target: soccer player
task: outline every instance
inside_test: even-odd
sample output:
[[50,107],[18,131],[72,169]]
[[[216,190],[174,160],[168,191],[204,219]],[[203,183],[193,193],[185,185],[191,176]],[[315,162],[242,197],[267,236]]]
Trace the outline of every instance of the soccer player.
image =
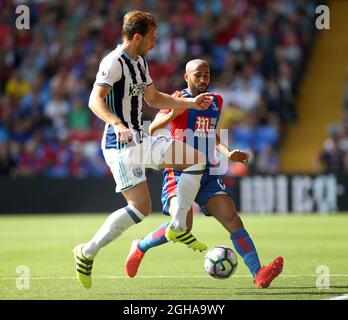
[[[200,181],[206,165],[205,156],[190,146],[186,146],[182,141],[176,141],[163,136],[152,137],[144,135],[142,119],[142,110],[146,102],[151,106],[157,108],[165,108],[169,105],[174,109],[189,109],[206,110],[212,102],[212,95],[206,93],[198,95],[189,99],[179,98],[157,91],[150,76],[148,66],[144,57],[155,45],[157,24],[155,19],[150,13],[135,10],[126,14],[123,19],[122,36],[122,43],[106,56],[101,61],[94,85],[89,100],[89,107],[99,118],[105,122],[105,128],[101,144],[104,157],[113,174],[116,184],[116,192],[121,192],[127,202],[127,206],[116,211],[111,214],[89,242],[77,245],[73,250],[75,261],[77,278],[83,287],[90,288],[92,284],[91,276],[93,261],[99,250],[121,235],[129,227],[142,221],[151,211],[151,200],[145,174],[145,167],[158,168],[174,167],[182,172],[177,188],[177,196],[179,205],[174,212],[172,220],[166,231],[166,235],[169,240],[182,242],[180,236],[184,234],[192,239],[187,245],[191,248],[202,251],[207,249],[206,245],[197,240],[187,229],[186,220],[187,214],[199,189]],[[183,161],[179,163],[174,160],[179,151]],[[193,162],[186,156],[194,154]]]
[[[200,206],[203,212],[216,218],[228,232],[235,249],[242,258],[252,275],[257,288],[266,288],[281,273],[283,266],[283,257],[278,257],[266,267],[261,267],[257,251],[251,237],[245,229],[243,223],[236,210],[234,203],[219,176],[208,173],[212,165],[209,155],[214,152],[214,147],[230,160],[248,165],[248,154],[240,150],[229,151],[222,143],[218,133],[217,126],[223,102],[222,97],[214,93],[214,101],[208,109],[203,111],[191,110],[161,110],[155,118],[150,127],[150,133],[154,134],[156,130],[170,125],[171,136],[176,139],[187,140],[187,136],[182,134],[183,130],[190,129],[194,132],[194,147],[198,146],[197,140],[201,138],[210,139],[216,139],[216,143],[206,143],[206,152],[207,166],[201,181],[200,189],[195,200]],[[127,274],[131,277],[135,276],[146,252],[150,249],[168,242],[165,233],[168,223],[164,223],[144,238],[133,240],[130,251],[125,264]],[[178,94],[190,98],[195,97],[207,90],[210,80],[210,68],[206,61],[197,59],[187,62],[185,76],[188,87]],[[174,214],[178,203],[177,190],[181,172],[167,167],[164,172],[162,195],[163,214]],[[190,230],[192,226],[192,207],[187,217]]]

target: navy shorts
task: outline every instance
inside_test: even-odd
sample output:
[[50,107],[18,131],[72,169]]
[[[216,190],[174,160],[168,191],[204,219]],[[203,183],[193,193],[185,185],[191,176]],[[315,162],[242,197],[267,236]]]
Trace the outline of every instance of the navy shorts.
[[[203,214],[210,216],[209,212],[206,210],[205,206],[209,198],[218,193],[226,194],[230,196],[226,189],[226,188],[219,175],[209,175],[209,169],[207,169],[203,175],[201,181],[201,185],[197,195],[195,201],[200,207]],[[163,174],[163,180],[161,202],[162,200],[162,212],[167,215],[169,215],[169,210],[170,198],[177,195],[177,185],[182,171],[179,171],[171,169],[164,169]]]

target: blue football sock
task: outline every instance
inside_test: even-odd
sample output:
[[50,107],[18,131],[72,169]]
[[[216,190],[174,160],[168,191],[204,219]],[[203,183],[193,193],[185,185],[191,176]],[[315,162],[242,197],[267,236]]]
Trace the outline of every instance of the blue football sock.
[[158,227],[157,229],[149,234],[138,243],[138,247],[141,251],[145,252],[149,249],[153,247],[158,246],[167,242],[168,242],[167,238],[165,236],[165,231],[169,224],[169,222],[167,222]]
[[236,232],[232,233],[230,237],[235,248],[239,255],[243,258],[244,262],[254,277],[261,266],[257,252],[253,242],[249,235],[245,229],[241,229]]

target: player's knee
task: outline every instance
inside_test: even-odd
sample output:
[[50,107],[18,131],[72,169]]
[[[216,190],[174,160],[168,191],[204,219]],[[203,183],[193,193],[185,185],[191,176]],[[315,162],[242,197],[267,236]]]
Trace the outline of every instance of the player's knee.
[[128,203],[135,207],[138,210],[145,216],[148,216],[152,209],[151,199],[140,199],[136,201],[129,200]]

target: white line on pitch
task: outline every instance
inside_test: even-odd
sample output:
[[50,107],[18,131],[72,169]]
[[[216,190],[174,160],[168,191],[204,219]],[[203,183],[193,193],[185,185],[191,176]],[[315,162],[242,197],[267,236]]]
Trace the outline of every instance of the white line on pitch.
[[[196,276],[198,275],[161,275],[163,276],[157,275],[159,276],[138,276],[135,278],[144,279],[164,279],[169,278],[167,279],[174,278],[210,278],[210,276],[208,275]],[[50,277],[30,276],[29,279],[34,280],[66,280],[77,279],[74,277],[64,276]],[[318,277],[318,274],[302,274],[296,275],[286,274],[278,276],[284,278],[291,278],[312,277]],[[125,276],[94,276],[95,279],[129,279],[129,277]],[[19,277],[7,276],[0,276],[0,280],[15,280]],[[348,274],[334,274],[329,277],[348,277]],[[250,278],[250,275],[234,275],[233,278]],[[25,279],[27,277],[20,277],[21,279]]]

